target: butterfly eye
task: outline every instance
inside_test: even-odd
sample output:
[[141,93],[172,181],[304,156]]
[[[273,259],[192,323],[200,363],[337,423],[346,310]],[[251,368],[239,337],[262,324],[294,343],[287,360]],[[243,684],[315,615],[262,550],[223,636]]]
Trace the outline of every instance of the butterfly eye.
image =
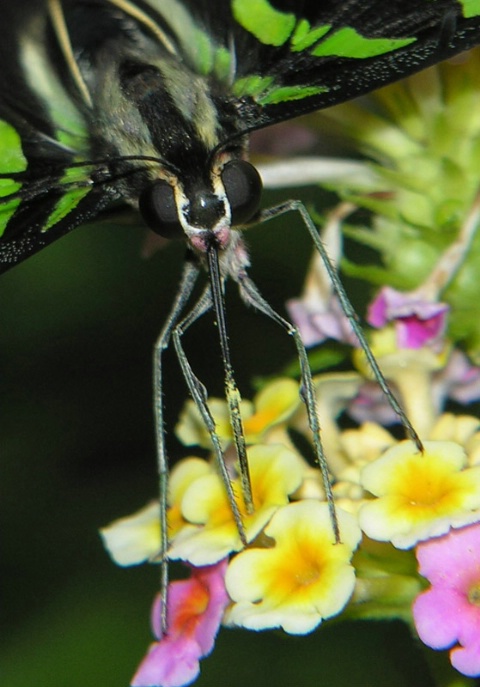
[[262,189],[262,183],[260,175],[254,166],[243,160],[232,160],[225,165],[221,174],[227,197],[231,208],[232,220],[232,224],[240,224],[246,222],[252,218],[259,209]]
[[173,189],[170,184],[162,180],[154,182],[143,191],[139,199],[139,206],[140,212],[144,220],[151,230],[165,238],[171,239],[176,238],[184,238],[184,233],[179,218],[177,207],[175,201]]

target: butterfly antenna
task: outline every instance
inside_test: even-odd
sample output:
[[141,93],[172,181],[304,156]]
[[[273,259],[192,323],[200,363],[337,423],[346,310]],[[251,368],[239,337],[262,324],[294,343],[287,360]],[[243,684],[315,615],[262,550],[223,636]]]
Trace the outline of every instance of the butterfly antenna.
[[[5,205],[14,200],[18,199],[30,201],[42,196],[63,195],[68,192],[83,188],[91,188],[93,184],[98,188],[135,175],[145,171],[145,166],[141,165],[119,172],[112,172],[109,168],[122,162],[144,162],[164,168],[174,173],[177,171],[175,167],[165,162],[160,158],[151,156],[134,155],[130,156],[119,156],[115,158],[100,158],[88,160],[79,160],[67,163],[63,162],[51,166],[51,172],[47,175],[36,177],[34,181],[29,181],[25,171],[18,172],[0,173],[0,179],[6,179],[10,181],[17,181],[21,186],[17,191],[0,197],[0,206]],[[59,175],[74,169],[85,170],[85,178],[69,181],[59,179]]]
[[82,75],[75,57],[68,30],[66,23],[61,0],[48,0],[48,8],[53,27],[59,43],[60,47],[73,79],[83,99],[89,108],[93,109],[93,101],[86,83]]
[[292,211],[299,212],[305,225],[308,230],[316,248],[321,257],[334,290],[338,297],[342,309],[349,322],[352,329],[362,348],[375,378],[390,405],[402,424],[408,437],[414,442],[419,451],[423,453],[423,445],[419,436],[402,407],[391,390],[385,377],[382,372],[359,323],[357,315],[351,303],[335,268],[329,257],[320,237],[316,226],[302,201],[296,200],[290,200],[278,206],[265,210],[260,213],[259,221],[267,221],[282,214]]
[[153,19],[133,3],[128,0],[109,0],[110,4],[114,5],[130,16],[144,26],[165,48],[170,54],[174,55],[178,54],[176,48],[167,35]]

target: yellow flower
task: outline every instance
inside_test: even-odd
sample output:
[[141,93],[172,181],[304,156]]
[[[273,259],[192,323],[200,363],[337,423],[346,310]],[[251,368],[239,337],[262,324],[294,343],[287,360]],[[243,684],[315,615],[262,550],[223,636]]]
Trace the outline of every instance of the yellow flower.
[[[271,435],[273,430],[282,426],[286,421],[297,409],[300,404],[300,398],[298,385],[293,379],[281,378],[273,381],[265,386],[255,397],[253,401],[241,401],[241,411],[245,435],[247,444],[267,443],[266,435]],[[185,404],[176,428],[176,435],[183,444],[189,446],[196,445],[206,448],[211,448],[211,443],[209,435],[194,403],[191,399]],[[209,407],[215,421],[216,431],[224,446],[232,442],[233,436],[228,411],[228,403],[222,399],[214,398],[209,400]],[[277,443],[279,439],[270,437],[268,443]],[[282,432],[281,438],[287,437],[286,433]]]
[[238,625],[254,630],[279,627],[292,634],[304,634],[313,630],[322,620],[338,614],[347,603],[353,590],[355,581],[354,570],[350,563],[351,556],[361,537],[361,533],[353,517],[341,510],[337,511],[342,543],[335,543],[329,511],[327,504],[311,500],[288,505],[278,510],[265,530],[265,534],[274,541],[275,545],[269,548],[251,548],[237,555],[228,567],[226,578],[227,591],[235,603],[226,613],[225,624]]
[[419,453],[413,442],[405,441],[388,450],[382,457],[365,467],[362,472],[362,485],[378,498],[363,504],[359,512],[359,523],[365,533],[373,539],[392,542],[397,548],[409,548],[421,540],[446,533],[451,526],[458,527],[479,519],[480,499],[480,467],[468,468],[465,450],[459,445],[449,441],[424,442],[424,453]]
[[465,448],[468,458],[468,465],[472,466],[478,463],[478,448],[480,441],[480,422],[478,418],[470,415],[455,415],[452,413],[443,413],[437,420],[430,433],[429,439],[436,440],[453,441],[460,444]]
[[130,566],[153,560],[158,556],[160,547],[160,513],[158,501],[153,501],[134,514],[116,520],[100,530],[100,534],[104,545],[114,562],[121,566]]
[[[182,516],[190,525],[182,529],[175,538],[169,552],[169,558],[186,560],[197,566],[213,564],[233,551],[239,551],[243,546],[222,481],[216,473],[212,471],[193,481],[183,494],[180,506]],[[233,479],[232,484],[245,529],[247,541],[252,541],[263,529],[279,506],[288,503],[289,495],[296,491],[302,482],[305,466],[301,458],[291,450],[281,445],[257,445],[247,450],[255,511],[251,514],[246,514],[241,495],[241,486],[239,478]]]
[[[161,546],[160,513],[159,501],[155,500],[133,514],[116,520],[100,530],[101,535],[104,545],[111,557],[118,565],[127,566],[139,564],[147,561],[156,562],[159,556]],[[168,510],[168,520],[169,538],[172,539],[179,531],[191,526],[184,519],[180,510],[180,504],[185,492],[193,481],[204,475],[212,472],[213,468],[203,459],[192,457],[179,462],[173,469],[170,477],[169,488],[170,506]]]
[[167,515],[169,539],[172,540],[180,531],[184,531],[189,525],[183,516],[181,506],[185,493],[196,480],[209,475],[216,474],[214,467],[208,462],[203,459],[196,457],[188,457],[178,462],[172,470],[169,480],[169,506]]
[[257,443],[265,440],[265,434],[274,427],[286,422],[296,410],[300,404],[299,386],[293,379],[279,378],[266,385],[255,397],[253,402],[254,408],[254,413],[244,421],[244,427],[247,443]]
[[[208,449],[212,448],[211,439],[194,401],[190,399],[185,402],[178,422],[175,429],[175,433],[178,439],[186,446],[198,446]],[[224,447],[232,441],[232,431],[229,418],[227,402],[223,399],[217,398],[211,398],[208,402],[209,408],[215,421],[216,431]],[[247,417],[253,413],[253,404],[249,401],[242,401],[240,406],[241,410],[242,418]]]

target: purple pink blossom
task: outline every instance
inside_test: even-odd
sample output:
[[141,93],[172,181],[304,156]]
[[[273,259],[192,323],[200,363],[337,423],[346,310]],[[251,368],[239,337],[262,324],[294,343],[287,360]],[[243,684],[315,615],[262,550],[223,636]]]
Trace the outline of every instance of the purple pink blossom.
[[440,343],[446,328],[446,318],[449,308],[446,304],[432,301],[422,298],[418,292],[401,292],[385,285],[380,291],[376,298],[371,304],[369,308],[367,320],[371,325],[377,328],[383,328],[390,322],[394,322],[397,338],[397,344],[399,348],[412,348],[416,349],[426,345],[432,345]]

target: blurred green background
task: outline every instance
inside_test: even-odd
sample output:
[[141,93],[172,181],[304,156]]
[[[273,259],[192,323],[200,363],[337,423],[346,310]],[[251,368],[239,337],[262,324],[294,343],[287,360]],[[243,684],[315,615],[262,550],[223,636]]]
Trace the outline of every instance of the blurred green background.
[[[119,570],[103,551],[97,529],[113,519],[131,513],[157,494],[151,399],[151,349],[174,296],[185,248],[173,243],[147,260],[140,257],[145,231],[134,227],[99,225],[80,229],[4,276],[0,282],[0,408],[0,474],[1,600],[0,687],[126,687],[150,640],[149,609],[157,587],[158,570],[152,566]],[[352,623],[327,626],[306,638],[290,637],[272,632],[258,634],[222,629],[214,655],[203,662],[199,685],[296,685],[429,687],[430,683],[421,655],[401,623]],[[253,261],[252,274],[266,297],[277,307],[300,292],[311,243],[297,218],[291,216],[248,231]],[[273,373],[294,356],[292,341],[275,326],[241,304],[233,288],[228,289],[228,320],[235,369],[243,396],[252,397],[251,378]],[[216,396],[221,394],[222,387],[216,331],[208,316],[189,333],[185,342],[194,370]],[[166,391],[170,454],[173,460],[184,453],[173,437],[174,422],[187,393],[173,354],[169,355]],[[265,206],[285,198],[287,193],[265,196]]]

